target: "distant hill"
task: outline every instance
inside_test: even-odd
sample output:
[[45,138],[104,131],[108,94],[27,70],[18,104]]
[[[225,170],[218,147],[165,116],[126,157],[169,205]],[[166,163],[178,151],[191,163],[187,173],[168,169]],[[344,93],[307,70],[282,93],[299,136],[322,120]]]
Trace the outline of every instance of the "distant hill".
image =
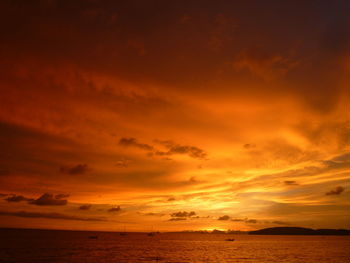
[[350,230],[340,229],[316,229],[316,230],[308,228],[296,227],[275,227],[271,228],[267,228],[259,230],[254,231],[250,231],[249,234],[254,235],[350,235]]

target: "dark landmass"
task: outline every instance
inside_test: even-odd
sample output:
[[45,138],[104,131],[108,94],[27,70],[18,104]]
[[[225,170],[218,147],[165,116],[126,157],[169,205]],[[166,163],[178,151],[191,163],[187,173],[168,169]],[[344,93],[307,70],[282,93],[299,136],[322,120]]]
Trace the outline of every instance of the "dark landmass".
[[259,230],[249,232],[250,235],[339,235],[337,236],[344,235],[350,235],[350,230],[342,229],[316,229],[297,227],[274,227],[272,228],[267,228]]

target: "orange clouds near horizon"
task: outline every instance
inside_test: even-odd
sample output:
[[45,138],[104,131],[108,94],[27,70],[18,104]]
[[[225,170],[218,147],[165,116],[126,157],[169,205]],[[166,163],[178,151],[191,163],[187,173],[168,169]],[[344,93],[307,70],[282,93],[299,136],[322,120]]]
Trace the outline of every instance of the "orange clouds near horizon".
[[163,2],[159,1],[98,2],[94,1],[37,1],[33,3],[18,1],[1,1],[0,89],[0,227],[39,228],[147,231],[156,228],[161,231],[213,229],[247,230],[273,226],[301,226],[319,228],[350,228],[350,114],[348,107],[350,99],[349,76],[350,51],[348,3],[340,1],[328,4],[322,2],[258,1],[203,1],[200,6],[196,1]]

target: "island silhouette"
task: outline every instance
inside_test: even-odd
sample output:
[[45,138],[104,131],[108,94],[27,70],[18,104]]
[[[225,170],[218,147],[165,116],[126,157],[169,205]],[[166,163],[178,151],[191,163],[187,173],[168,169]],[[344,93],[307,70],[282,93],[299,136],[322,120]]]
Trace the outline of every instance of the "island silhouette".
[[266,228],[249,232],[250,235],[350,235],[350,230],[342,229],[315,229],[299,227],[274,227],[272,228]]

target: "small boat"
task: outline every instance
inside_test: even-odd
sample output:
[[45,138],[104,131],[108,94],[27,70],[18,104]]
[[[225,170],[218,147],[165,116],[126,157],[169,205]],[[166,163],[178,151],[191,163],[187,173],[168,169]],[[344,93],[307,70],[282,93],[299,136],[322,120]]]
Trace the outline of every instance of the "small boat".
[[229,238],[229,239],[224,240],[226,241],[235,241],[235,239],[233,238]]
[[89,236],[90,239],[98,239],[98,236]]
[[158,233],[160,232],[156,232],[153,230],[153,226],[151,230],[147,235],[150,236],[154,236]]
[[127,234],[125,225],[123,231],[119,233],[121,237],[122,236],[126,236]]

